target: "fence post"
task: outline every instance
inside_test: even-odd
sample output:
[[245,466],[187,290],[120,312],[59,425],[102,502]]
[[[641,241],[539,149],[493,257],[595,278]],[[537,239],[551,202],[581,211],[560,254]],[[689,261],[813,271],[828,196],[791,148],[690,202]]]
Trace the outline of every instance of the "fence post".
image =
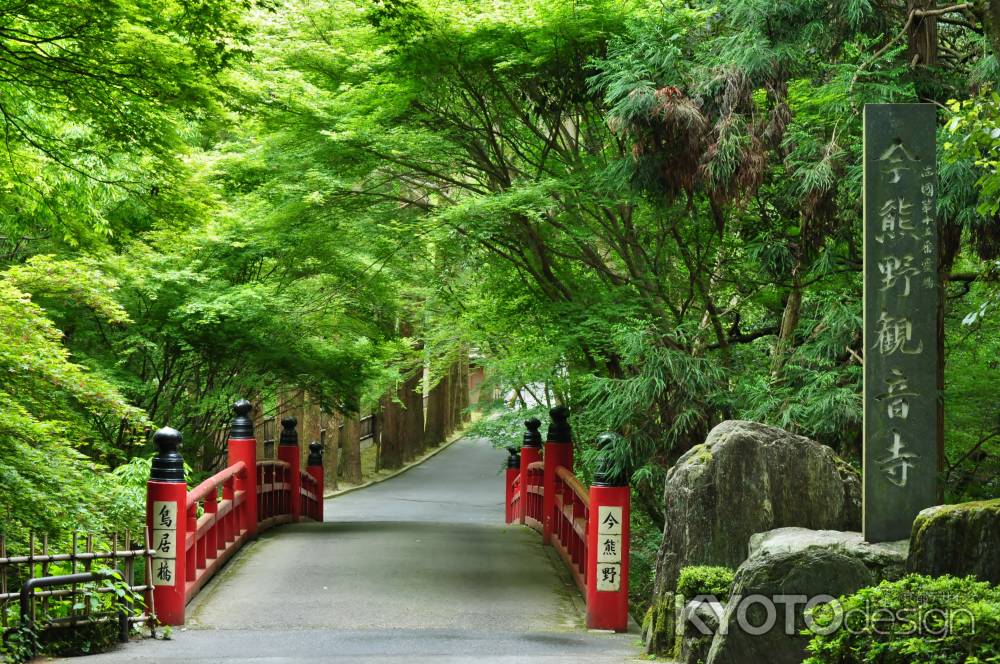
[[298,434],[296,430],[297,421],[296,417],[286,417],[281,420],[282,428],[278,449],[278,460],[286,463],[290,466],[288,479],[289,487],[289,510],[293,521],[298,522],[301,517],[302,509],[301,486],[301,453],[298,442]]
[[521,452],[520,483],[522,494],[519,521],[523,526],[531,499],[528,493],[528,466],[541,460],[542,437],[539,431],[542,422],[536,418],[532,418],[523,422],[527,430],[524,434]]
[[168,427],[159,429],[152,438],[158,450],[152,461],[151,473],[147,486],[147,534],[148,546],[155,551],[152,562],[153,608],[160,623],[166,625],[183,625],[185,618],[186,590],[186,558],[185,554],[187,489],[184,473],[184,463],[179,451],[182,440],[181,433]]
[[588,524],[588,553],[586,567],[586,622],[587,628],[628,631],[628,601],[630,514],[630,488],[628,484],[628,473],[614,468],[608,449],[618,438],[615,434],[606,433],[599,436],[597,443],[601,453],[593,484],[589,489],[590,509]]
[[307,462],[307,471],[316,481],[316,500],[317,502],[315,520],[322,522],[324,519],[324,479],[323,456],[323,444],[318,441],[313,441],[309,446],[310,453]]
[[[506,481],[505,502],[505,523],[509,524],[512,523],[514,515],[512,510],[513,490],[513,480],[519,476],[521,463],[520,451],[516,448],[511,447],[507,449],[509,456],[507,460],[507,464],[505,477]],[[522,503],[524,492],[522,488]]]
[[556,469],[561,466],[572,472],[573,468],[573,454],[571,428],[568,422],[569,410],[564,406],[558,406],[550,410],[550,423],[544,449],[543,502],[543,544],[550,544],[552,532],[556,524],[554,512],[555,506],[555,499]]
[[247,468],[246,477],[237,478],[235,491],[244,490],[244,523],[237,525],[237,536],[240,529],[244,529],[249,539],[256,537],[258,530],[258,509],[256,447],[253,423],[249,416],[252,409],[251,403],[244,399],[236,402],[233,406],[235,416],[232,422],[228,442],[228,467],[242,460]]

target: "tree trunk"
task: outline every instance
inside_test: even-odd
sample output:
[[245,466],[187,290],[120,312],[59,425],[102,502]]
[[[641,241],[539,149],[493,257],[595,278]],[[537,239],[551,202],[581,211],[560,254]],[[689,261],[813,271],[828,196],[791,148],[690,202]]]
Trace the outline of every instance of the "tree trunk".
[[462,423],[471,421],[471,413],[469,412],[470,402],[469,386],[470,378],[469,358],[468,352],[463,351],[460,361],[459,400],[461,419]]
[[775,345],[771,366],[772,379],[777,379],[794,344],[794,335],[798,325],[800,317],[802,300],[802,289],[799,276],[801,264],[795,264],[792,276],[793,284],[792,289],[788,296],[783,313],[777,341]]
[[381,415],[379,419],[380,428],[379,469],[399,469],[403,464],[403,443],[402,439],[404,414],[401,406],[394,398],[394,392],[390,391],[382,400]]
[[[937,35],[937,17],[933,16],[923,17],[914,17],[910,22],[908,38],[908,59],[914,65],[919,64],[930,66],[937,64],[938,40]],[[908,0],[907,4],[908,14],[914,11],[928,10],[935,9],[936,0]]]
[[417,370],[414,375],[403,383],[401,398],[405,404],[403,433],[404,453],[405,460],[410,460],[420,455],[424,448],[424,426],[423,399],[420,390],[422,379],[422,370]]
[[429,391],[428,398],[427,418],[424,430],[426,446],[435,446],[445,440],[446,414],[446,384],[444,378]]
[[324,491],[333,491],[337,489],[337,485],[339,458],[339,423],[344,418],[339,414],[324,416],[323,426],[320,432],[320,441],[323,445]]
[[972,10],[982,22],[983,28],[992,45],[993,49],[995,55],[1000,55],[1000,0],[988,0],[987,2],[981,3],[975,3],[975,7]]
[[450,436],[451,432],[455,430],[455,366],[453,363],[448,369],[448,373],[443,380],[444,384],[444,438]]
[[361,459],[360,420],[357,416],[344,416],[344,425],[339,434],[339,445],[343,451],[342,477],[346,483],[360,484],[362,480]]
[[452,365],[450,386],[451,390],[451,395],[450,400],[452,417],[451,421],[452,425],[450,433],[451,433],[461,428],[463,416],[462,405],[462,381],[461,358]]
[[304,395],[304,405],[302,411],[302,418],[298,426],[301,469],[305,469],[309,454],[309,444],[314,441],[318,441],[320,437],[320,432],[322,428],[322,422],[323,414],[319,406],[309,400],[307,395]]

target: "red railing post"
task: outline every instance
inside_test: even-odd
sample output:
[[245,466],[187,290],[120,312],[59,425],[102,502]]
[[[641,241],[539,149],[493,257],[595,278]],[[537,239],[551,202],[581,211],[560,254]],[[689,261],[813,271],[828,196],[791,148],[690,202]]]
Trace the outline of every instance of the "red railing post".
[[507,462],[505,477],[505,523],[510,524],[514,518],[513,508],[514,486],[514,482],[515,478],[519,477],[521,464],[520,451],[516,448],[507,448],[509,455]]
[[[594,481],[589,491],[590,505],[587,534],[588,538],[586,572],[586,623],[588,628],[628,631],[628,596],[630,517],[630,490],[626,473],[614,471],[606,450],[601,457]],[[598,440],[598,447],[604,451],[617,437],[613,434],[602,434]]]
[[[197,555],[199,544],[203,547],[204,541],[197,538],[197,503],[192,504],[188,503],[186,510],[186,527],[187,531],[186,535],[190,535],[192,539],[190,548],[185,543],[186,561],[185,565],[186,579],[189,582],[194,582],[197,578],[197,573],[199,566]],[[203,559],[202,561],[201,568],[204,568]]]
[[298,434],[296,430],[297,421],[295,417],[286,417],[281,420],[282,429],[279,440],[278,453],[278,460],[288,463],[287,476],[289,503],[286,507],[287,511],[292,517],[292,521],[299,521],[302,514],[301,481],[301,453],[298,442]]
[[162,428],[155,433],[153,438],[158,454],[153,458],[150,478],[147,484],[147,523],[150,547],[155,551],[152,562],[153,605],[158,621],[165,625],[183,625],[185,616],[186,564],[185,547],[187,528],[186,510],[187,496],[183,460],[179,452],[181,434],[172,428]]
[[316,482],[315,487],[315,492],[316,500],[314,519],[321,522],[324,520],[324,481],[323,454],[323,445],[318,441],[313,441],[309,446],[310,454],[307,460],[307,471],[313,478]]
[[206,497],[204,504],[204,512],[208,515],[212,515],[214,519],[207,531],[205,535],[205,539],[204,552],[205,560],[199,562],[204,566],[208,559],[213,559],[217,557],[219,548],[218,543],[218,539],[224,528],[217,517],[218,511],[218,488]]
[[564,406],[559,406],[550,410],[550,423],[544,450],[544,456],[542,532],[543,544],[550,544],[552,533],[558,526],[557,517],[555,513],[556,469],[561,466],[572,472],[573,468],[573,454],[571,430],[568,421],[569,410]]
[[237,490],[243,489],[244,493],[243,523],[235,523],[237,534],[240,529],[246,530],[247,536],[252,539],[256,536],[258,529],[257,485],[256,480],[256,441],[254,435],[253,423],[249,416],[253,406],[246,400],[240,400],[234,404],[233,409],[236,415],[232,423],[228,441],[228,467],[242,460],[247,468],[244,478],[237,478]]
[[521,492],[519,522],[525,524],[525,517],[529,512],[534,500],[534,495],[528,492],[529,483],[528,474],[528,466],[541,460],[541,453],[542,439],[539,430],[542,422],[535,417],[524,422],[527,430],[524,435],[521,452],[520,481]]
[[223,519],[221,536],[217,536],[217,550],[224,550],[228,544],[236,538],[233,532],[233,523],[240,523],[236,515],[243,511],[243,506],[234,507],[235,492],[234,489],[236,478],[231,477],[224,482],[223,489],[223,500],[230,502],[230,509]]

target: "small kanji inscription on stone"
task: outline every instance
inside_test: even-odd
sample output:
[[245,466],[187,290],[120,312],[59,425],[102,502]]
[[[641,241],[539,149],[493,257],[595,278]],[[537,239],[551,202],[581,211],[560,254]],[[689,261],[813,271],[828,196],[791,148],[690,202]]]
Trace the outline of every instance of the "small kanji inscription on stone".
[[621,535],[622,531],[622,507],[618,506],[600,506],[598,512],[598,535]]
[[177,503],[173,501],[153,501],[152,523],[151,526],[154,530],[159,529],[176,528],[177,520]]
[[173,586],[176,584],[175,573],[175,559],[161,558],[157,558],[152,561],[153,586]]
[[616,592],[620,590],[621,586],[621,568],[620,564],[614,563],[599,563],[596,572],[597,592]]
[[599,535],[597,542],[597,559],[598,563],[614,563],[621,562],[622,556],[622,552],[621,548],[622,544],[620,535]]
[[177,554],[176,549],[176,529],[154,529],[152,539],[150,543],[151,547],[154,551],[154,558],[176,558]]

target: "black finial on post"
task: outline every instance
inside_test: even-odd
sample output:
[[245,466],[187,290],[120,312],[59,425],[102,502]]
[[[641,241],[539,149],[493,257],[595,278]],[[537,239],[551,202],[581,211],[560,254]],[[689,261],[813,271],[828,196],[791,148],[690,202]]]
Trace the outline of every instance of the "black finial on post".
[[514,447],[508,447],[507,450],[510,456],[508,457],[507,464],[507,468],[519,469],[521,464],[521,458],[519,449]]
[[279,445],[285,445],[298,446],[298,434],[296,430],[297,421],[296,417],[286,417],[281,420],[282,430],[280,434],[279,441]]
[[572,444],[571,428],[568,421],[569,409],[564,406],[558,406],[550,410],[550,423],[547,435],[547,442],[563,443]]
[[525,421],[524,424],[527,430],[524,434],[523,439],[523,447],[541,448],[542,444],[542,437],[540,431],[541,421],[536,418],[532,418]]
[[154,481],[183,483],[185,480],[183,459],[179,451],[182,441],[182,436],[180,432],[170,427],[165,427],[157,430],[153,437],[153,441],[157,448],[157,452],[152,461],[150,479]]
[[307,462],[307,467],[323,466],[323,444],[318,441],[314,441],[309,444],[309,449],[310,453]]
[[599,451],[599,455],[593,483],[594,486],[616,487],[628,486],[628,473],[626,469],[615,469],[611,450],[621,438],[616,433],[606,432],[599,435],[596,442]]
[[231,425],[230,438],[237,439],[249,439],[254,438],[254,429],[253,422],[249,415],[253,409],[252,404],[247,400],[243,399],[236,402],[232,407],[235,415]]

